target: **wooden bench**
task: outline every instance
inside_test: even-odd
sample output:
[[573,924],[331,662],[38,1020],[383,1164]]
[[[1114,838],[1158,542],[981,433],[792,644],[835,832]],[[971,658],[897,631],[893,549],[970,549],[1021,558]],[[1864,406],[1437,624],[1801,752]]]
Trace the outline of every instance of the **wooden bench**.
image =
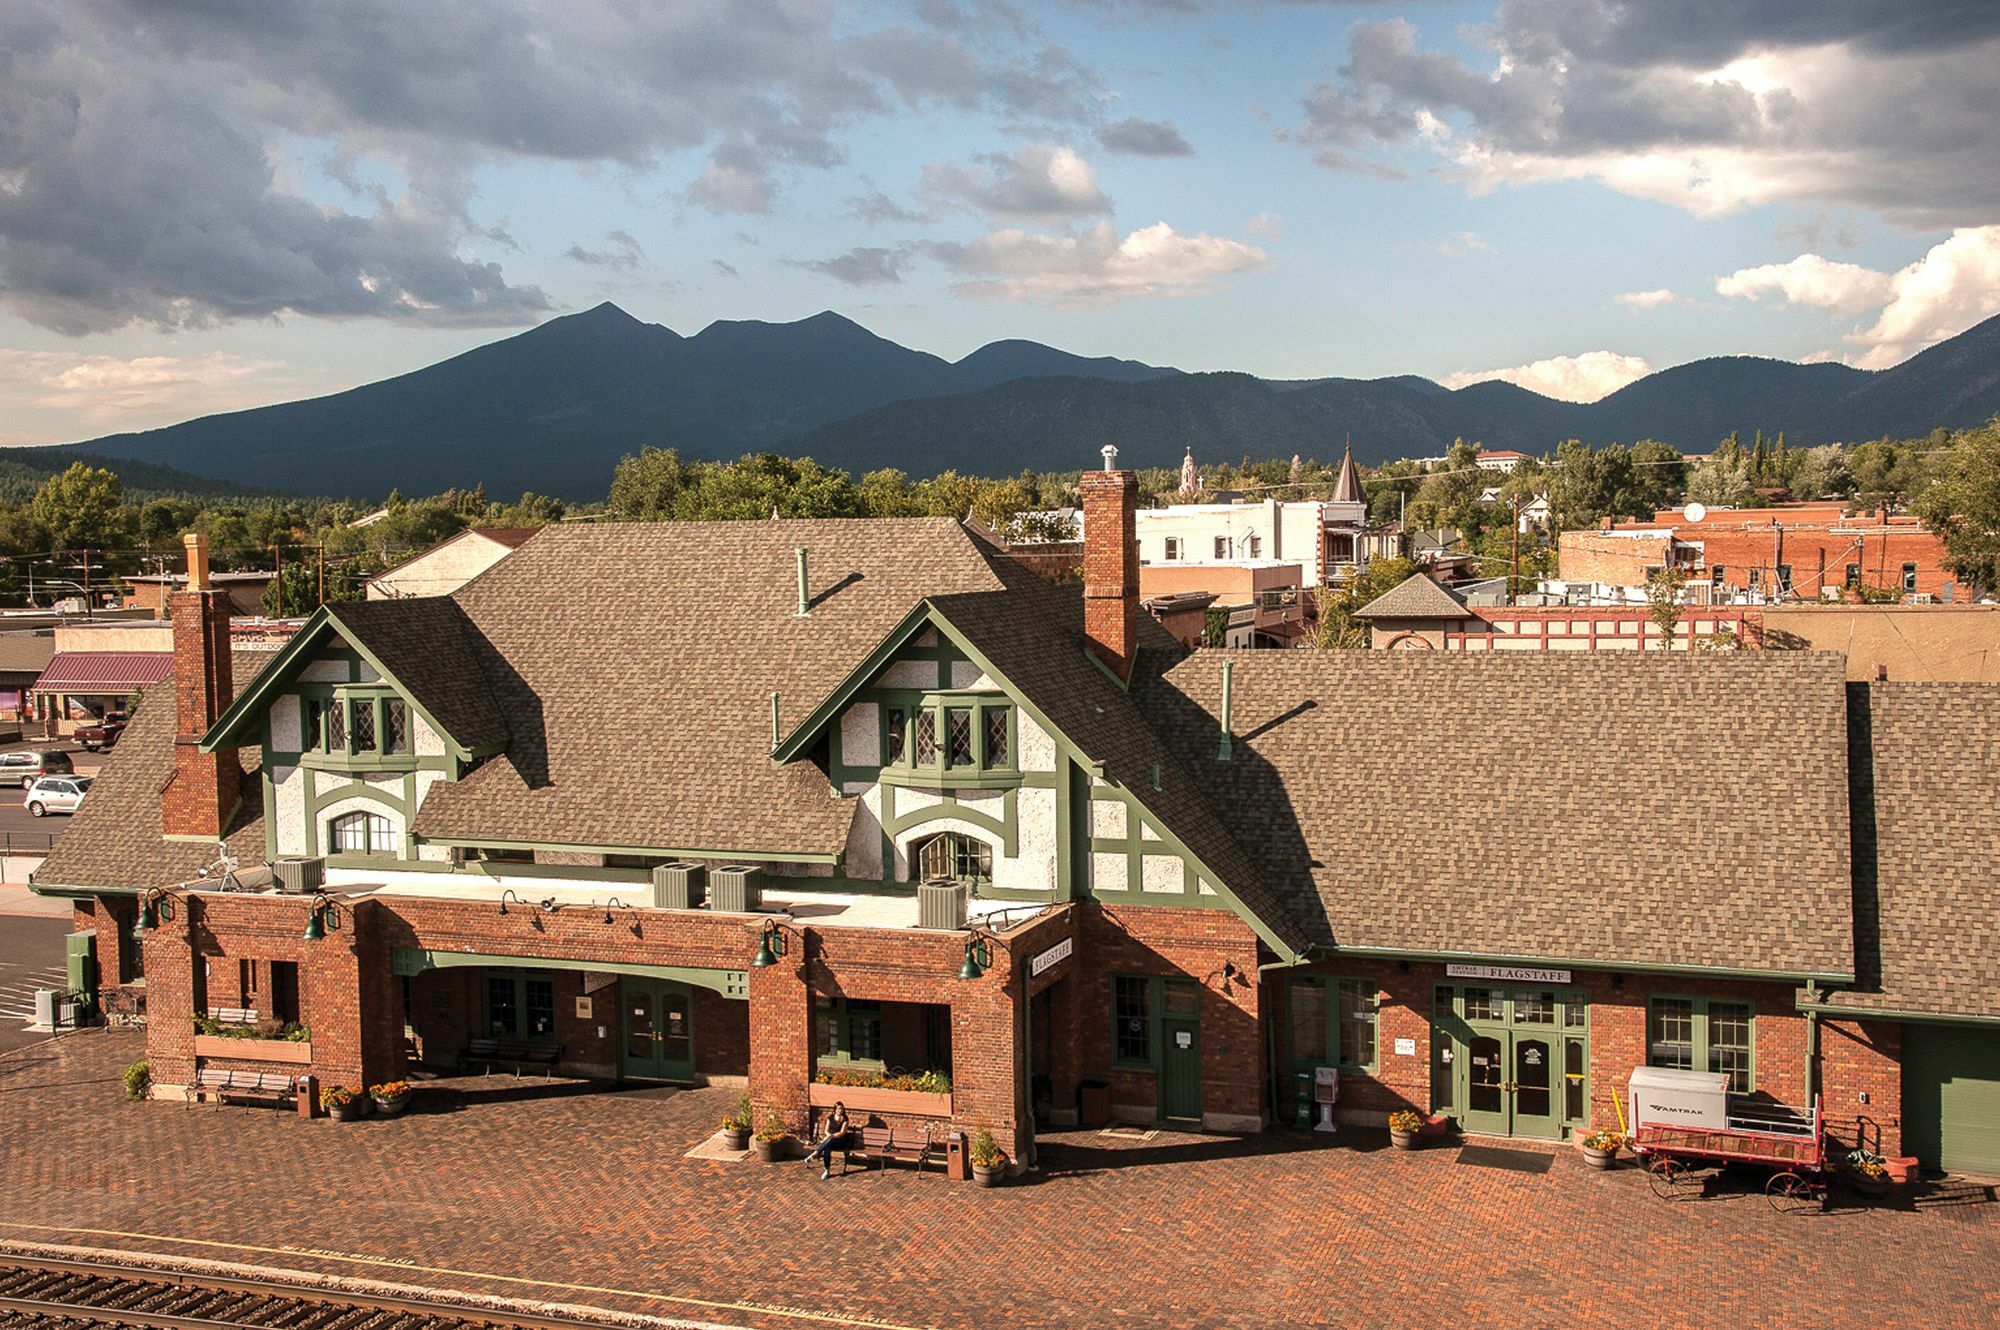
[[843,1173],[849,1156],[859,1156],[864,1165],[872,1161],[883,1171],[891,1160],[914,1160],[921,1174],[926,1163],[938,1156],[938,1146],[922,1128],[906,1126],[894,1127],[862,1126],[855,1134],[860,1142],[844,1151],[834,1151],[843,1155]]
[[280,1073],[203,1067],[196,1071],[196,1094],[198,1098],[212,1098],[221,1103],[257,1104],[273,1107],[285,1107],[296,1102],[297,1086],[292,1076]]
[[482,1065],[488,1074],[497,1066],[512,1067],[515,1075],[522,1075],[527,1066],[542,1066],[546,1077],[561,1054],[560,1044],[536,1044],[523,1041],[488,1039],[469,1040],[465,1061],[469,1065]]
[[218,1024],[230,1026],[252,1026],[258,1024],[259,1012],[255,1009],[223,1007],[209,1008],[208,1016]]

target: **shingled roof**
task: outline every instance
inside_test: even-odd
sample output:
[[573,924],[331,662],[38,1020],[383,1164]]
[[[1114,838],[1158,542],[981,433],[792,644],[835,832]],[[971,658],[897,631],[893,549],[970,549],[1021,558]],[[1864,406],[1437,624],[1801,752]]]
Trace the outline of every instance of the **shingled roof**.
[[[129,891],[190,881],[217,857],[214,841],[165,840],[161,831],[161,788],[173,772],[174,700],[171,684],[160,684],[140,695],[128,724],[83,803],[30,881],[42,889],[85,888],[95,891]],[[259,749],[253,746],[237,750],[245,771],[241,802],[226,837],[231,855],[246,863],[263,862],[265,851]],[[236,651],[232,663],[233,678],[240,685],[253,677],[271,657],[270,651]]]
[[1852,1010],[1963,1015],[2000,1019],[2000,890],[1996,890],[1996,865],[2000,865],[2000,826],[1994,818],[1995,795],[2000,789],[2000,686],[1966,683],[1895,682],[1849,685],[1852,747],[1855,947],[1859,972],[1855,987],[1831,994],[1829,1005]]
[[[535,835],[568,844],[712,849],[746,853],[838,853],[845,845],[853,805],[831,796],[823,774],[809,763],[771,764],[770,693],[778,692],[782,716],[795,723],[927,596],[1003,589],[994,562],[1007,559],[950,518],[602,524],[551,527],[453,597],[465,615],[479,665],[509,735],[508,749],[456,783],[440,784],[427,795],[415,822],[416,834],[448,841]],[[811,613],[798,617],[794,550],[807,550]],[[417,601],[386,601],[371,607],[388,613]]]
[[1362,619],[1465,619],[1473,615],[1464,602],[1424,573],[1416,573],[1379,596],[1355,612],[1355,617]]
[[458,603],[446,596],[408,599],[333,603],[326,607],[331,624],[356,645],[368,651],[395,681],[407,689],[412,701],[443,727],[448,736],[470,751],[504,747],[510,734],[481,668],[475,648],[476,634]]
[[[1135,681],[1135,694],[1281,899],[1314,943],[1349,948],[1840,976],[1852,972],[1845,758],[1845,704],[1840,657],[1810,653],[1648,656],[1503,654],[1489,656],[1207,650]],[[1221,663],[1234,660],[1232,760],[1217,760]]]

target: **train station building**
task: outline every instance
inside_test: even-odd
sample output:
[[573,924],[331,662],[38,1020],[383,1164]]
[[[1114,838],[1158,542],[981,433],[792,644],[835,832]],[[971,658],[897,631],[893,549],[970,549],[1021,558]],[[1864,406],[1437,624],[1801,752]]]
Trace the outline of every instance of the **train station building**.
[[798,1131],[836,1096],[873,1118],[989,1129],[1017,1162],[1032,1163],[1035,1126],[1117,1121],[1229,1133],[1306,1124],[1326,1068],[1341,1121],[1375,1125],[1399,1107],[1446,1115],[1467,1132],[1557,1139],[1608,1124],[1631,1069],[1648,1064],[1725,1071],[1740,1094],[1801,1106],[1822,1094],[1832,1135],[1949,1168],[2000,1171],[1988,1096],[2000,1095],[2000,941],[1992,901],[1995,690],[1981,685],[1849,684],[1836,654],[1591,655],[1185,650],[1139,609],[1135,477],[1087,471],[1084,585],[1043,583],[976,526],[940,519],[569,525],[546,529],[452,596],[325,605],[278,651],[231,653],[226,597],[209,587],[198,540],[174,612],[174,686],[147,694],[88,803],[35,878],[37,890],[75,900],[77,971],[109,1018],[146,1021],[155,1094],[188,1093],[222,1070],[268,1069],[354,1087],[470,1064],[592,1078],[737,1084]]

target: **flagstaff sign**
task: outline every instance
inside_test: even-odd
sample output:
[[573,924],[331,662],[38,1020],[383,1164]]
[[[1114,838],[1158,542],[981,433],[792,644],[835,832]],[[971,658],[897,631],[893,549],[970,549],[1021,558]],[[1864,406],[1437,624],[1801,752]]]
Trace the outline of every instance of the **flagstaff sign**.
[[1446,968],[1448,977],[1486,980],[1507,983],[1566,985],[1571,982],[1573,972],[1566,970],[1524,968],[1463,964],[1448,964]]

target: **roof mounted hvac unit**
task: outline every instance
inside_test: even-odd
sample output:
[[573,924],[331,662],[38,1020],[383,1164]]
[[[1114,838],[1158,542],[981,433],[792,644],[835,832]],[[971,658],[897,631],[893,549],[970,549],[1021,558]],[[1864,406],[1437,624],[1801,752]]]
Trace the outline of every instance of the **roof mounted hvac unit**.
[[293,894],[305,894],[319,891],[324,885],[326,861],[324,857],[294,857],[275,860],[272,865],[273,876],[280,891]]
[[710,908],[718,912],[751,913],[761,911],[762,870],[756,866],[739,864],[714,868],[708,873],[710,892]]
[[969,908],[969,889],[965,883],[946,878],[922,881],[917,887],[918,927],[928,929],[959,930],[967,926]]
[[706,870],[703,864],[691,861],[677,861],[656,866],[652,872],[653,902],[654,908],[671,909],[695,909],[703,905],[706,894]]

